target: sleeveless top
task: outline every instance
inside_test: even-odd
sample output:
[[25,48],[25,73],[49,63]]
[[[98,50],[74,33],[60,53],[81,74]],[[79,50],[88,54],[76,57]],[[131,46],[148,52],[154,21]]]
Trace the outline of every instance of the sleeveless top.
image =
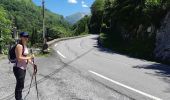
[[[24,70],[26,70],[28,62],[28,60],[22,60],[19,62],[18,60],[14,65],[14,67],[18,67]],[[25,50],[21,52],[23,52],[22,55],[23,56],[25,56],[26,57],[29,53],[28,49],[25,45],[23,49]]]

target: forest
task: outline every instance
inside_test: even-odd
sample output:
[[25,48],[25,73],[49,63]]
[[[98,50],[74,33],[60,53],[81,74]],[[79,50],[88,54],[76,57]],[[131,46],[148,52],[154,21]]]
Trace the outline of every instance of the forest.
[[89,32],[93,34],[100,34],[99,40],[99,44],[103,46],[111,49],[117,52],[130,55],[130,56],[143,58],[152,60],[154,57],[153,53],[155,46],[156,33],[159,29],[164,18],[168,12],[170,7],[170,1],[168,0],[95,0],[91,8],[91,12],[92,14],[89,26]]

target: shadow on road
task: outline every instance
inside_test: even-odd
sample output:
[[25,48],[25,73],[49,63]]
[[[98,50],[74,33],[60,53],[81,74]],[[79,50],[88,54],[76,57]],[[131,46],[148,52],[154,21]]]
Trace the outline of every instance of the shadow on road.
[[[145,73],[153,76],[155,76],[159,79],[167,83],[170,84],[170,71],[170,65],[163,64],[159,63],[154,63],[152,65],[152,63],[150,64],[133,66],[132,68],[142,69],[151,70],[153,71],[149,73],[150,72],[147,72]],[[96,43],[94,43],[93,47],[96,48],[98,49],[96,50],[107,53],[114,55],[115,54],[119,54],[123,56],[125,56],[129,58],[134,58],[136,57],[132,57],[128,55],[119,53],[117,52],[112,51],[106,48],[103,48],[98,41],[98,37],[96,37],[91,39],[96,40]],[[170,86],[169,84],[169,86],[169,87],[166,87],[166,90],[163,91],[166,93],[170,93]],[[137,58],[137,59],[146,62],[144,61],[148,62],[146,61],[148,60],[142,59]],[[155,83],[154,83],[152,84],[157,84]]]
[[99,37],[97,35],[96,37],[92,37],[91,39],[96,41],[93,45],[93,47],[98,49],[100,51],[113,54],[113,53],[117,53],[107,48],[104,48],[99,41]]
[[135,66],[132,68],[137,68],[142,69],[140,68],[144,69],[155,70],[155,75],[163,77],[170,77],[170,66],[162,64],[154,64],[150,65],[143,65]]
[[137,59],[143,61],[147,61],[144,59],[140,58],[129,55],[124,53],[119,53],[121,52],[114,51],[110,49],[103,47],[99,41],[99,38],[97,37],[92,37],[94,38],[90,38],[97,41],[93,44],[93,47],[97,49],[98,51],[106,53],[113,55],[117,54],[123,56],[134,59]]
[[[149,74],[155,76],[156,76],[160,79],[169,84],[170,84],[170,66],[162,64],[154,64],[150,65],[143,65],[135,66],[132,68],[145,69],[150,70],[154,70],[154,73],[147,73],[145,74]],[[169,87],[167,88],[165,88],[167,89],[163,91],[166,93],[170,93],[170,87]],[[152,83],[155,84],[157,83]]]

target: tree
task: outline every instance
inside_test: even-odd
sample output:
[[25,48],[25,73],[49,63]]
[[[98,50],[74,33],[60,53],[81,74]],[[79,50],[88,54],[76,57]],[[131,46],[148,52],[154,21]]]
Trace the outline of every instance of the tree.
[[75,35],[88,34],[89,30],[88,31],[88,27],[90,16],[88,16],[86,15],[85,17],[80,20],[75,24],[74,23],[73,28],[74,32],[73,32]]
[[4,53],[2,51],[2,47],[3,49],[5,45],[11,41],[11,34],[9,33],[11,33],[10,29],[11,25],[9,24],[11,24],[10,20],[9,20],[6,12],[3,7],[0,6],[0,53]]
[[93,34],[99,34],[100,32],[101,25],[102,21],[102,18],[104,9],[104,5],[105,1],[104,3],[105,0],[97,0],[92,4],[91,9],[91,11],[92,15],[90,21],[89,28],[89,32]]
[[[104,46],[124,53],[128,53],[133,54],[139,56],[151,57],[154,49],[156,32],[160,27],[162,19],[163,19],[169,10],[170,6],[170,1],[168,0],[95,0],[91,8],[92,16],[91,18],[89,27],[90,33],[100,33],[100,43]],[[147,30],[151,27],[151,31]]]

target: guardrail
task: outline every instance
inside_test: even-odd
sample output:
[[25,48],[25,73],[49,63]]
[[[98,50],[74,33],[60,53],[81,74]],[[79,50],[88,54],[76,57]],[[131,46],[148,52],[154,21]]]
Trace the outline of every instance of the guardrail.
[[69,37],[63,38],[55,39],[51,41],[47,42],[47,44],[49,47],[53,45],[57,42],[59,42],[65,40],[74,39],[84,37],[89,35],[82,35],[80,36]]

